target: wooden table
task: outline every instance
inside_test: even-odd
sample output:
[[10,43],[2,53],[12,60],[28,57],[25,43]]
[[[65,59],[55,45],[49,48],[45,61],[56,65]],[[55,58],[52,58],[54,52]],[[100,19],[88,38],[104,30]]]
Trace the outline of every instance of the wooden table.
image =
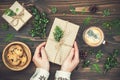
[[[78,35],[76,40],[78,44],[79,48],[79,49],[83,49],[87,50],[91,49],[96,50],[101,50],[104,52],[104,56],[106,57],[110,53],[116,48],[120,49],[120,43],[115,41],[113,38],[113,36],[115,36],[114,32],[113,34],[109,34],[109,31],[106,30],[101,27],[101,23],[105,21],[120,17],[120,0],[31,0],[35,5],[39,10],[44,10],[48,15],[50,22],[47,27],[47,35],[48,35],[52,25],[54,18],[57,17],[72,22],[81,26],[80,31],[79,29]],[[0,54],[1,52],[0,59],[0,80],[29,80],[30,76],[31,77],[35,70],[35,66],[31,60],[31,62],[30,64],[25,70],[17,72],[12,71],[5,67],[5,66],[3,63],[1,58],[2,52],[4,48],[8,43],[4,42],[5,39],[7,34],[13,34],[15,35],[13,39],[9,42],[18,41],[22,41],[26,43],[31,49],[32,53],[33,56],[34,52],[34,51],[37,45],[46,40],[45,40],[38,38],[32,38],[28,33],[29,30],[31,29],[32,25],[31,26],[32,18],[19,32],[15,31],[10,25],[9,30],[5,31],[3,31],[0,27]],[[82,68],[80,63],[78,68],[72,73],[71,80],[120,80],[120,67],[116,68],[113,69],[106,74],[107,75],[96,73],[98,72],[91,71],[89,67],[87,68]],[[104,32],[105,34],[105,40],[108,41],[108,44],[99,46],[100,47],[92,48],[90,47],[85,44],[82,38],[82,34],[85,28],[89,27],[93,25],[100,27]],[[69,6],[71,5],[75,7],[76,8],[85,7],[93,5],[94,4],[96,4],[99,8],[98,13],[93,14],[88,12],[89,13],[81,14],[78,10],[78,14],[74,15],[69,11]],[[0,0],[0,16],[2,16],[3,13],[5,9],[10,7],[14,2],[16,0]],[[54,80],[54,75],[56,70],[60,69],[60,66],[56,65],[51,63],[50,73],[51,73],[49,80]],[[94,20],[98,19],[99,21],[98,23],[94,24],[94,21],[91,21],[89,25],[85,26],[83,26],[83,21],[87,16],[92,16],[92,20]],[[106,8],[110,9],[111,13],[111,15],[106,17],[103,17],[103,15],[101,12]],[[55,14],[51,13],[50,8],[53,7],[53,6],[57,8],[58,11]],[[20,3],[28,3],[30,0],[19,0]],[[0,18],[0,26],[2,23],[6,23],[6,21],[1,17]],[[104,63],[105,58],[104,58],[101,61],[100,65],[103,65]],[[31,39],[31,41],[26,41],[22,39],[25,38]],[[119,55],[119,59],[120,61],[120,57]]]

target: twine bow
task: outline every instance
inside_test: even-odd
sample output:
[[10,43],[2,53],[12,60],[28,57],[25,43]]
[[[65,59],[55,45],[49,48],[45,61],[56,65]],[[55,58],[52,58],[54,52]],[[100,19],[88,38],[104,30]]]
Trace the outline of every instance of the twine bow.
[[[57,53],[60,51],[61,51],[60,53],[62,53],[62,51],[61,50],[62,45],[70,47],[71,47],[73,46],[65,43],[65,37],[66,39],[65,35],[60,41],[60,42],[57,43],[55,47],[57,49]],[[60,57],[59,62],[62,63],[62,59],[61,61],[62,56],[60,54]],[[57,54],[56,54],[54,61],[54,63],[56,59],[59,54]]]
[[[13,20],[12,19],[11,23],[13,26],[17,26],[20,20],[24,23],[24,20],[22,18],[24,15],[24,8],[18,15],[12,16]],[[16,21],[17,21],[15,25],[14,22]]]
[[73,47],[70,45],[65,43],[64,39],[65,40],[64,38],[66,37],[63,38],[59,41],[61,42],[58,42],[56,46],[55,46],[58,51],[61,47],[63,45]]

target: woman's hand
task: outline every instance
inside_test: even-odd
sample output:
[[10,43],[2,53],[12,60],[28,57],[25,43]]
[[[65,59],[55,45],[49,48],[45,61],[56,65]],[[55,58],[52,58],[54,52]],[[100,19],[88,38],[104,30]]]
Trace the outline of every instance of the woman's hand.
[[75,69],[79,62],[79,52],[78,47],[76,42],[75,41],[73,48],[72,48],[70,53],[63,63],[61,67],[61,69],[62,71],[71,72]]
[[33,61],[37,68],[42,68],[48,71],[49,71],[50,66],[49,61],[47,57],[47,55],[44,47],[46,43],[45,42],[41,43],[40,45],[38,45],[36,49],[33,57]]

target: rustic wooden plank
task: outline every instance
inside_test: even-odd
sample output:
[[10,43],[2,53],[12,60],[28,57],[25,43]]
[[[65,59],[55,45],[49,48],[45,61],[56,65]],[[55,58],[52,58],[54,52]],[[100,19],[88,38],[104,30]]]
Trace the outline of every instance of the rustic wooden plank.
[[[120,0],[19,0],[21,4],[22,2],[26,3],[26,4],[31,1],[34,2],[34,3],[41,12],[41,10],[45,10],[45,12],[47,12],[50,22],[48,26],[47,27],[47,37],[48,35],[50,30],[54,19],[56,17],[60,17],[58,18],[64,19],[77,24],[81,26],[81,27],[78,34],[77,39],[76,38],[79,48],[80,49],[85,49],[90,50],[88,49],[93,49],[97,50],[102,49],[104,52],[105,53],[103,58],[100,62],[100,66],[102,67],[102,65],[109,54],[110,53],[116,48],[120,49],[120,43],[113,40],[112,37],[115,34],[109,34],[109,31],[104,30],[101,26],[101,23],[105,21],[120,17]],[[17,32],[10,26],[8,31],[3,31],[0,27],[0,52],[2,55],[2,52],[4,48],[8,43],[5,43],[4,40],[5,39],[7,34],[11,33],[15,34],[15,36],[11,42],[14,41],[22,41],[22,38],[26,38],[31,39],[31,41],[25,42],[31,49],[33,56],[36,46],[39,44],[43,41],[46,41],[46,39],[44,40],[39,39],[41,38],[32,38],[28,33],[28,32],[32,27],[32,19],[18,32]],[[82,34],[84,30],[90,26],[92,26],[94,22],[97,18],[98,19],[100,20],[99,23],[93,25],[95,25],[99,27],[104,31],[105,35],[105,40],[109,42],[109,44],[107,45],[102,45],[96,48],[92,48],[86,45],[83,40],[82,38]],[[86,68],[84,69],[80,67],[78,69],[74,71],[71,78],[73,78],[70,80],[120,80],[119,73],[120,75],[120,68],[116,68],[112,69],[109,73],[105,75],[90,71],[90,68]],[[0,78],[3,80],[29,80],[29,79],[34,72],[35,71],[35,67],[33,63],[31,61],[31,63],[25,70],[18,72],[14,72],[6,68],[1,59],[1,55],[0,56]],[[94,4],[95,4],[99,7],[99,8],[98,12],[94,14],[87,12],[85,14],[81,14],[81,13],[79,10],[79,8],[84,7],[88,7]],[[5,9],[10,7],[10,5],[12,5],[15,0],[0,0],[0,15],[1,17]],[[53,75],[54,76],[56,70],[60,69],[60,66],[56,65],[51,63],[51,71],[50,69],[51,74],[49,80],[53,80],[54,79]],[[89,25],[85,26],[83,26],[83,21],[87,16],[92,16],[92,20]],[[109,8],[111,12],[111,15],[107,17],[103,17],[103,14],[101,13],[105,8]],[[74,6],[76,9],[78,13],[79,14],[74,15],[69,11],[69,7],[70,5]],[[50,7],[56,7],[58,10],[56,14],[52,14],[50,9],[52,8]],[[6,21],[4,20],[0,17],[0,25]],[[63,13],[67,14],[64,17]],[[119,56],[118,61],[120,58]],[[32,44],[31,42],[32,40]],[[81,67],[81,64],[80,65]]]

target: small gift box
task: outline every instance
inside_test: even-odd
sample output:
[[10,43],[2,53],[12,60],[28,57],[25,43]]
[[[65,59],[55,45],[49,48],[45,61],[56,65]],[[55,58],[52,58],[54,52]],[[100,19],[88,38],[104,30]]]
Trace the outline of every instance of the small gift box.
[[77,33],[79,29],[79,25],[74,24],[70,22],[57,18],[56,17],[52,26],[52,28],[49,35],[45,48],[46,52],[48,56],[49,61],[50,61],[57,64],[61,65],[66,58],[70,52],[73,46]]
[[32,16],[20,3],[16,1],[9,9],[6,9],[6,10],[2,17],[16,30],[17,31],[29,20]]

